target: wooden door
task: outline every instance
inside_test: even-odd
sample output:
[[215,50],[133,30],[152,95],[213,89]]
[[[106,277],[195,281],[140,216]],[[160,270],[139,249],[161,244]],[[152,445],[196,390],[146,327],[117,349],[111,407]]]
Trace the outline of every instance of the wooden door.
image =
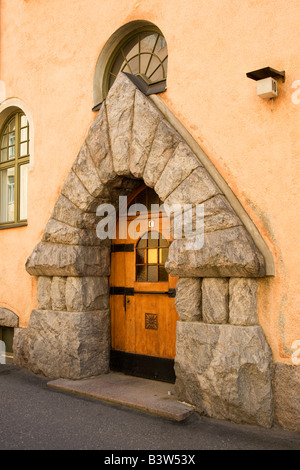
[[170,277],[164,267],[168,254],[170,240],[169,227],[169,219],[165,213],[151,210],[152,204],[160,203],[154,191],[143,186],[129,201],[129,207],[133,204],[144,204],[148,211],[139,215],[138,220],[138,227],[139,238],[133,233],[132,222],[137,223],[137,217],[129,217],[119,222],[127,226],[127,237],[123,239],[117,238],[112,241],[110,289],[111,327],[111,368],[136,375],[170,381],[174,380],[173,362],[175,355],[176,331],[176,322],[178,318],[175,308],[175,289],[177,278]]

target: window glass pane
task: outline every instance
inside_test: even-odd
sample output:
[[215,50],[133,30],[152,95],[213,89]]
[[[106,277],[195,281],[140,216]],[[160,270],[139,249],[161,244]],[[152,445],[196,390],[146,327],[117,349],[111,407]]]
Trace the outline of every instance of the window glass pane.
[[140,63],[141,75],[142,73],[144,78],[145,76],[147,79],[145,72],[148,68],[148,67],[151,62],[151,57],[152,59],[151,53],[147,52],[148,53],[143,53],[143,51],[140,55]]
[[145,249],[137,249],[136,252],[136,264],[145,264],[146,260],[145,262]]
[[159,251],[159,264],[165,264],[166,261],[168,256],[168,248],[160,248]]
[[137,245],[138,248],[142,248],[147,246],[147,234],[144,234],[139,241]]
[[161,67],[161,63],[159,59],[157,57],[153,56],[150,64],[148,68],[147,77],[152,81],[154,81],[154,74],[156,74],[157,70],[159,73],[158,80],[163,79],[163,71]]
[[21,142],[29,140],[28,139],[28,128],[26,127],[22,129],[21,130]]
[[130,69],[130,73],[134,75],[137,75],[139,72],[139,58],[138,56],[134,56],[134,57],[128,60],[127,68],[128,66]]
[[111,70],[111,73],[116,76],[123,67],[125,60],[124,62],[124,57],[121,52],[120,52],[117,57]]
[[9,147],[8,152],[8,159],[10,160],[15,158],[15,132],[11,132],[8,136],[8,143]]
[[15,146],[10,147],[8,148],[8,152],[9,160],[11,160],[15,158]]
[[[16,166],[6,169],[0,168],[0,223],[14,223],[18,221],[20,216],[20,220],[27,220],[27,204],[28,182],[28,170],[29,168],[28,159],[26,164],[20,165],[17,160]],[[29,156],[28,152],[29,132],[28,121],[25,115],[21,115],[21,113],[16,113],[6,126],[1,137],[0,163],[12,161],[21,157],[25,157]],[[19,195],[17,199],[15,192],[15,184],[17,180],[19,184]],[[17,133],[15,127],[18,126]],[[15,206],[18,202],[18,207]]]
[[168,62],[168,58],[167,58],[162,62],[162,66],[164,71],[164,78],[166,78],[167,72]]
[[123,48],[123,52],[125,56],[127,59],[128,60],[139,53],[139,50],[138,37],[136,36],[126,45]]
[[10,222],[14,222],[14,200],[15,178],[15,168],[9,168],[0,172],[0,222],[3,223]]
[[14,131],[10,133],[9,136],[9,146],[14,146],[15,144],[15,133]]
[[151,247],[157,247],[158,245],[158,243],[159,235],[157,231],[149,231],[148,234],[148,246]]
[[148,266],[148,282],[157,282],[158,280],[158,269],[157,265],[153,266]]
[[[155,52],[158,53],[163,49],[166,48],[167,44],[165,38],[161,35],[160,34],[156,47]],[[167,53],[165,49],[165,54]]]
[[1,148],[4,148],[8,146],[8,136],[7,134],[3,136],[1,142]]
[[15,130],[15,116],[11,121],[8,126],[8,131],[11,132]]
[[129,39],[118,52],[116,57],[109,72],[109,86],[113,83],[114,78],[121,70],[135,75],[140,74],[146,78],[146,81],[152,82],[161,80],[166,78],[167,62],[167,45],[165,39],[158,33],[148,31],[139,33]]
[[25,164],[20,166],[20,220],[26,220],[27,218],[27,207],[28,185],[28,178],[29,164]]
[[155,249],[149,249],[148,252],[148,264],[157,264],[158,262],[158,253],[157,248],[153,248]]
[[146,266],[136,266],[136,280],[139,282],[145,282],[146,280]]
[[158,39],[158,34],[156,33],[143,33],[145,34],[141,34],[141,42],[140,46],[141,52],[152,52]]
[[153,71],[150,75],[152,83],[153,82],[157,82],[163,79],[164,74],[164,70],[162,65],[159,65],[159,63],[157,63],[154,70]]
[[7,170],[8,184],[8,205],[14,204],[14,196],[15,178],[15,169],[13,168],[11,168]]
[[1,150],[1,162],[7,161],[8,153],[8,149],[5,149]]
[[158,244],[158,240],[154,238],[149,238],[148,242],[148,246],[151,247],[157,247]]
[[20,144],[20,156],[26,156],[28,154],[27,149],[27,142]]
[[159,246],[169,246],[168,242],[160,233],[159,238]]
[[21,118],[21,127],[24,127],[28,125],[28,121],[25,115],[22,115]]
[[158,269],[158,273],[159,279],[157,279],[161,282],[165,282],[168,281],[168,274],[164,267],[163,266],[159,266]]

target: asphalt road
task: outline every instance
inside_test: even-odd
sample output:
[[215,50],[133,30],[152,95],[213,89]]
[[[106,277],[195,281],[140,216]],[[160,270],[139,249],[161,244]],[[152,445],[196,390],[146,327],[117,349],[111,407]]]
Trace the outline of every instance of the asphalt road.
[[196,414],[183,423],[178,423],[121,406],[109,404],[98,400],[57,391],[47,387],[47,378],[34,375],[26,370],[12,365],[0,365],[0,450],[81,450],[130,451],[145,450],[149,451],[226,450],[300,450],[300,434],[275,428],[269,429],[237,424],[201,417]]

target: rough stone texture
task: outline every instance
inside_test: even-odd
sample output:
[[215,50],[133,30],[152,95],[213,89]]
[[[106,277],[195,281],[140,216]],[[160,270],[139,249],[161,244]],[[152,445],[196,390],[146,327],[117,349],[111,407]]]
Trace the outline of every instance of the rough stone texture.
[[25,366],[35,373],[44,375],[51,378],[60,378],[77,379],[107,373],[109,369],[110,339],[110,330],[109,311],[79,312],[73,313],[62,311],[33,310],[31,316],[28,329],[20,330],[15,334],[14,343],[14,360],[17,366]]
[[237,216],[229,203],[226,199],[224,195],[218,194],[204,203],[205,232],[210,232],[243,225],[242,223],[238,216]]
[[265,265],[263,257],[254,244],[248,233],[243,226],[205,234],[204,241],[204,246],[199,250],[187,250],[186,246],[189,240],[174,240],[171,245],[169,251],[169,256],[165,266],[167,270],[172,276],[187,277],[263,277],[265,274]]
[[85,229],[95,229],[96,225],[96,213],[86,213],[81,210],[76,206],[67,198],[62,194],[60,194],[55,204],[52,214],[52,218],[63,223],[67,221],[68,225],[72,226],[76,228]]
[[66,306],[68,311],[79,311],[100,310],[109,309],[109,300],[108,277],[84,277],[80,278],[76,277],[68,277],[66,285]]
[[165,202],[168,204],[180,203],[181,204],[200,204],[216,195],[221,193],[219,189],[209,175],[207,171],[203,166],[199,166],[168,196]]
[[36,247],[26,263],[26,269],[30,275],[45,276],[101,276],[110,274],[110,246],[103,246],[100,251],[99,247],[92,247],[63,245],[50,243],[40,242]]
[[272,368],[272,355],[261,328],[257,326],[244,327],[228,325],[216,325],[192,322],[177,322],[177,342],[175,363],[176,381],[176,389],[180,399],[196,406],[199,412],[211,417],[231,420],[240,423],[256,424],[269,428],[272,424],[272,388],[271,384]]
[[38,306],[40,310],[51,310],[52,308],[51,293],[51,288],[52,278],[47,276],[39,276],[38,279]]
[[216,278],[204,278],[202,284],[202,311],[203,321],[206,323],[215,323],[220,324],[228,322],[229,310],[229,284],[228,279]]
[[177,281],[176,290],[175,305],[176,309],[181,321],[201,321],[202,317],[201,310],[201,279],[193,278],[181,278]]
[[142,180],[138,180],[133,178],[122,177],[118,177],[107,185],[109,192],[109,198],[105,202],[112,203],[118,210],[119,198],[121,196],[130,196],[135,189],[139,187],[143,183]]
[[79,178],[85,187],[92,196],[97,197],[101,191],[103,187],[102,183],[99,176],[94,163],[90,155],[89,149],[85,141],[72,167],[72,169]]
[[257,309],[257,280],[246,278],[232,278],[229,282],[229,323],[237,325],[253,325],[258,324]]
[[89,193],[73,170],[71,170],[62,189],[61,193],[66,197],[76,206],[83,211],[91,211],[92,206],[96,199]]
[[50,218],[46,225],[42,240],[46,242],[62,244],[71,245],[97,246],[101,244],[101,242],[96,234],[96,224],[93,230],[80,229],[76,228],[54,219]]
[[276,363],[274,370],[274,422],[285,429],[300,432],[300,399],[299,401],[300,393],[300,367],[296,365],[291,365],[280,363]]
[[91,156],[94,162],[103,184],[107,183],[115,178],[116,174],[114,170],[110,146],[106,110],[106,105],[103,103],[99,112],[90,128],[86,141]]
[[18,327],[19,323],[19,318],[15,313],[8,309],[4,308],[0,308],[0,326],[10,327],[14,327],[14,328]]
[[155,186],[155,191],[163,202],[170,193],[176,189],[191,173],[194,169],[200,166],[199,160],[184,142],[180,142],[172,155],[168,161],[162,173]]
[[[119,195],[127,195],[144,180],[145,184],[155,189],[168,204],[204,204],[205,216],[205,240],[203,248],[195,251],[186,249],[188,240],[175,240],[171,245],[166,266],[172,275],[180,277],[177,287],[176,307],[183,322],[178,322],[176,366],[177,386],[184,400],[195,404],[200,411],[212,416],[269,426],[272,420],[270,372],[271,354],[260,327],[207,324],[201,323],[201,277],[259,277],[265,274],[263,257],[216,184],[169,122],[163,118],[150,100],[142,95],[122,72],[117,78],[88,133],[87,137],[59,196],[41,242],[36,247],[26,263],[26,269],[31,275],[43,276],[39,282],[40,309],[32,312],[28,330],[16,329],[14,345],[16,363],[48,377],[78,379],[107,372],[109,367],[110,339],[110,317],[108,309],[108,277],[110,273],[110,244],[105,242],[94,246],[97,222],[96,210],[101,201],[117,205]],[[50,288],[51,308],[49,298],[49,280],[53,277]]]
[[171,126],[166,120],[162,120],[157,127],[151,149],[144,171],[143,178],[146,185],[153,188],[158,180],[168,161],[178,145],[182,140],[179,135],[175,132]]
[[51,299],[52,305],[51,309],[54,310],[61,311],[66,310],[66,278],[64,277],[54,277],[52,278],[51,289]]
[[[73,231],[68,225],[82,230],[89,229],[96,230],[97,218],[93,212],[103,198],[112,203],[116,202],[119,194],[128,194],[138,180],[121,178],[122,174],[127,174],[129,147],[134,151],[131,155],[139,168],[138,174],[141,174],[145,156],[150,148],[150,142],[153,138],[143,177],[147,185],[156,187],[162,198],[171,191],[167,198],[167,203],[199,204],[204,201],[205,217],[205,243],[203,249],[195,251],[187,250],[183,240],[175,240],[171,247],[169,260],[167,266],[172,275],[184,277],[252,277],[265,275],[264,260],[236,215],[212,179],[170,124],[164,119],[160,120],[160,114],[148,98],[144,97],[124,74],[120,74],[93,124],[55,206],[52,217],[47,226],[43,240],[49,242],[42,245],[46,253],[42,253],[41,244],[36,248],[28,264],[28,269],[31,274],[64,276],[89,275],[103,275],[105,271],[90,267],[90,255],[76,244],[85,245],[98,244],[96,237],[90,232]],[[106,183],[101,190],[97,190],[97,170],[100,175],[105,161],[110,162],[111,167],[104,179]],[[87,266],[79,269],[76,264],[84,262],[79,260],[80,256],[87,260]],[[138,130],[141,125],[139,118],[149,131]],[[122,163],[121,167],[112,168],[114,161]],[[113,147],[113,162],[111,157],[110,142]],[[135,131],[131,140],[131,123]],[[74,242],[73,248],[63,246]],[[85,185],[91,185],[88,192]],[[108,116],[109,126],[106,117],[106,107]],[[88,173],[92,175],[90,183]],[[49,252],[54,260],[49,259]]]
[[22,367],[27,367],[29,357],[30,353],[31,344],[27,341],[27,337],[28,329],[22,328],[15,328],[14,330],[13,347],[13,351],[14,363]]
[[142,178],[147,160],[153,141],[156,129],[159,123],[163,118],[161,114],[146,96],[138,90],[136,90],[134,109],[134,113],[132,133],[132,138],[130,158],[130,172],[137,178]]
[[112,153],[114,170],[119,175],[129,175],[129,160],[131,140],[131,134],[133,118],[133,108],[136,88],[130,80],[123,74],[119,74],[110,90],[110,91],[106,99],[106,105],[111,147]]
[[[190,238],[194,236],[196,228],[196,207],[201,206],[203,207],[204,215],[204,232],[207,233],[234,227],[242,226],[242,223],[236,215],[228,202],[223,195],[219,194],[197,206],[193,204],[190,208],[179,205],[178,210],[176,208],[176,204],[174,207],[176,210],[171,213],[171,234],[174,239],[183,238]],[[184,211],[184,216],[187,220],[191,220],[192,224],[185,227],[183,225],[183,209]]]

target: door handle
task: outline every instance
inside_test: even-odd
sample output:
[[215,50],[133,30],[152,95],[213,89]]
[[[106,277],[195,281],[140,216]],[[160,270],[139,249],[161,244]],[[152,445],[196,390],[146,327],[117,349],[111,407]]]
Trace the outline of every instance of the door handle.
[[110,295],[123,295],[124,297],[123,303],[125,309],[125,297],[128,296],[133,296],[136,294],[154,294],[167,295],[174,298],[176,295],[176,290],[175,288],[171,288],[167,291],[135,291],[133,287],[122,287],[116,286],[118,287],[110,287]]
[[174,289],[170,289],[167,291],[135,291],[134,290],[133,295],[138,294],[150,294],[161,295],[168,295],[168,297],[170,297],[174,298],[176,295],[176,290]]

